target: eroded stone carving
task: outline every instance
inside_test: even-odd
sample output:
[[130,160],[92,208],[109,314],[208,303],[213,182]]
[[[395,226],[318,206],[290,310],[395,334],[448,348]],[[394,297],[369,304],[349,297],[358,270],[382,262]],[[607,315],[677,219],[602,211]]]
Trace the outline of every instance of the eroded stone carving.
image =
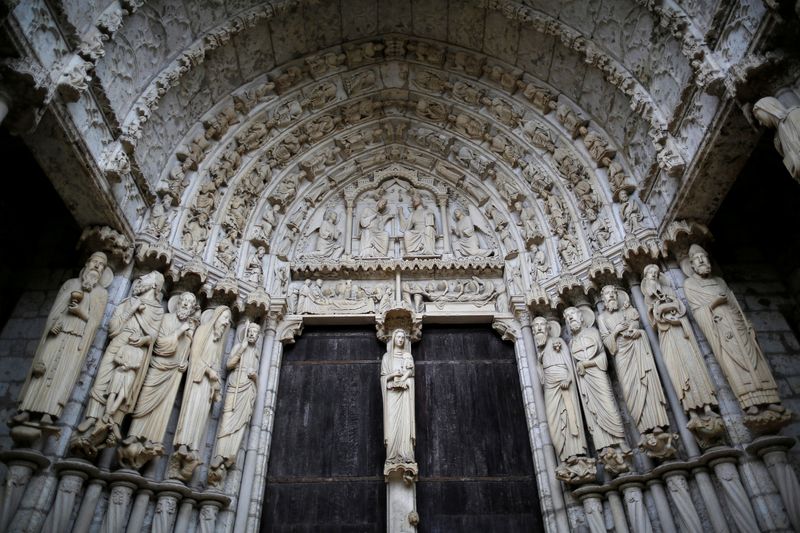
[[631,304],[627,294],[613,285],[606,285],[600,290],[605,309],[598,317],[599,331],[608,350],[614,357],[615,368],[631,418],[643,436],[639,446],[650,455],[662,459],[669,457],[675,453],[670,441],[672,436],[667,433],[669,422],[666,410],[666,399],[662,390],[654,360],[647,337],[641,327],[639,313]]
[[189,354],[192,339],[199,317],[199,309],[196,298],[193,293],[185,292],[170,298],[168,305],[168,313],[163,317],[145,378],[134,410],[128,434],[118,451],[120,462],[125,467],[138,469],[152,459],[164,454],[164,447],[163,443],[173,406],[182,377],[188,366]]
[[260,335],[260,328],[257,323],[246,322],[241,337],[232,349],[226,364],[228,372],[224,405],[217,433],[215,447],[209,467],[208,480],[210,485],[220,487],[228,470],[234,463],[252,414],[257,392],[257,385],[259,361],[259,352],[255,347]]
[[[108,299],[107,287],[112,281],[113,273],[107,265],[108,261],[105,253],[95,252],[88,259],[78,277],[66,281],[61,287],[45,324],[45,330],[39,343],[27,378],[20,393],[18,407],[19,413],[9,421],[12,426],[24,425],[31,428],[36,436],[40,427],[52,427],[60,416],[79,375],[102,318]],[[27,433],[21,429],[12,429],[12,438]]]
[[759,100],[753,107],[753,115],[762,125],[776,130],[774,141],[775,148],[782,157],[784,164],[789,172],[796,180],[800,181],[800,106],[794,106],[789,109],[774,97],[766,97]]
[[594,313],[587,307],[570,307],[564,310],[564,318],[572,333],[570,344],[571,353],[576,362],[577,381],[587,425],[598,453],[598,457],[608,471],[616,476],[630,470],[624,458],[630,453],[626,443],[624,429],[608,375],[608,361],[600,333],[593,325],[595,321]]
[[161,304],[161,292],[164,281],[163,275],[154,271],[137,278],[132,285],[131,296],[117,306],[109,323],[109,335],[110,341],[102,358],[91,390],[84,420],[77,428],[70,441],[72,451],[93,458],[101,448],[114,446],[121,438],[120,425],[125,414],[133,410],[143,383],[150,359],[164,313]]
[[768,431],[778,429],[791,420],[791,413],[782,406],[777,390],[777,386],[756,338],[752,325],[748,322],[733,293],[722,278],[711,275],[711,266],[708,255],[702,247],[693,243],[682,265],[688,277],[684,283],[684,290],[693,315],[712,348],[713,352],[742,408],[745,412],[745,425],[756,431]]
[[169,478],[190,481],[195,469],[202,463],[201,452],[205,445],[206,427],[212,405],[220,399],[220,368],[226,336],[231,323],[231,311],[226,305],[204,311],[200,324],[196,330],[192,344],[190,361],[177,428],[173,441],[175,451],[170,458],[167,474]]

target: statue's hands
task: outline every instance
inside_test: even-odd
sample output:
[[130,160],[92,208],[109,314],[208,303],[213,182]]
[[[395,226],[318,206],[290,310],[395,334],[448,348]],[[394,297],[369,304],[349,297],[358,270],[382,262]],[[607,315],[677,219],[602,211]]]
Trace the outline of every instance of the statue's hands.
[[252,371],[247,374],[247,375],[249,379],[255,382],[257,381],[257,377],[258,377],[257,373],[253,371]]
[[129,344],[138,347],[142,347],[146,345],[150,342],[150,335],[140,336],[136,335],[132,335],[129,339]]
[[50,331],[52,335],[58,335],[63,329],[63,324],[61,321],[57,321],[52,327]]
[[211,381],[213,382],[217,382],[221,379],[220,378],[218,374],[214,369],[210,368],[206,368],[206,374]]
[[40,361],[35,363],[34,364],[32,368],[32,376],[37,378],[42,376],[44,375],[46,371],[46,367],[44,363]]
[[180,373],[184,373],[187,371],[188,367],[188,362],[184,362],[179,365],[178,369]]
[[569,388],[571,381],[570,379],[568,379],[561,381],[560,386],[560,387],[562,390],[566,390]]
[[583,361],[581,361],[577,363],[576,368],[579,376],[584,376],[585,374],[585,366]]

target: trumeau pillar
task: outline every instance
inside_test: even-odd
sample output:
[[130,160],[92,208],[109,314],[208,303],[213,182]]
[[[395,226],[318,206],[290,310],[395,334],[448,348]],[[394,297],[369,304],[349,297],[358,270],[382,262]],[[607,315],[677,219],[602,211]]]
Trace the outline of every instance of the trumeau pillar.
[[411,340],[418,340],[421,329],[413,325],[414,313],[407,308],[395,308],[386,311],[376,318],[379,339],[387,343],[387,350],[381,362],[380,380],[383,399],[384,443],[386,447],[386,458],[383,471],[387,489],[387,532],[392,533],[405,533],[415,531],[420,519],[416,509],[416,483],[418,475],[418,466],[415,460],[414,451],[416,438],[415,425],[415,394],[414,363],[410,348]]
[[347,196],[345,196],[346,207],[344,241],[345,248],[343,257],[348,258],[352,257],[353,224],[354,210],[354,199]]

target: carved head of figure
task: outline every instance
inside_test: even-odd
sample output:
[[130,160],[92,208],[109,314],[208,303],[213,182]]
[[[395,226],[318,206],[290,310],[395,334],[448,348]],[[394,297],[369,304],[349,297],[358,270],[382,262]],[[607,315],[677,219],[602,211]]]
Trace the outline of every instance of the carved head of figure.
[[231,323],[232,319],[231,311],[226,307],[218,316],[216,321],[213,326],[213,337],[214,341],[219,341]]
[[707,277],[711,272],[711,264],[707,253],[700,245],[693,244],[689,250],[689,257],[693,271],[701,277]]
[[580,332],[583,327],[583,317],[581,312],[578,308],[574,307],[570,307],[564,310],[564,317],[572,333],[576,333]]
[[261,246],[259,246],[256,252],[257,257],[259,258],[263,258],[266,253],[266,251],[265,247]]
[[107,266],[107,257],[105,253],[101,252],[95,252],[89,257],[83,270],[81,273],[81,285],[84,291],[90,291],[99,283],[103,273]]
[[787,115],[787,111],[784,105],[774,97],[766,97],[759,100],[753,107],[753,114],[758,121],[763,125],[770,128],[777,128],[779,124]]
[[133,283],[132,290],[133,296],[140,296],[153,290],[153,295],[154,299],[159,292],[160,292],[164,282],[164,277],[159,271],[154,271],[137,278]]
[[175,311],[179,320],[184,321],[192,315],[196,308],[196,296],[190,292],[183,292],[180,296],[177,307]]
[[393,334],[392,338],[393,340],[393,345],[397,348],[401,349],[401,350],[405,348],[406,338],[406,334],[404,330],[400,329],[396,329]]
[[387,206],[387,201],[385,197],[381,197],[378,201],[376,205],[376,210],[379,214],[380,213],[384,212]]
[[334,210],[330,209],[325,212],[325,216],[324,217],[328,222],[332,224],[336,224],[338,217],[337,212]]
[[416,209],[417,208],[422,206],[422,199],[420,195],[415,193],[411,198],[411,202],[412,208]]
[[623,203],[627,202],[629,196],[627,192],[623,189],[618,192],[618,197],[619,203]]
[[602,300],[607,311],[612,312],[617,311],[620,307],[619,301],[619,297],[616,286],[611,285],[607,285],[602,288],[601,293]]
[[457,208],[454,212],[454,217],[456,221],[460,221],[464,216],[464,212],[459,208]]
[[246,337],[248,344],[253,345],[257,342],[260,332],[260,328],[258,324],[250,322],[246,329]]
[[548,325],[547,320],[543,317],[535,317],[532,323],[532,327],[536,344],[539,348],[543,348],[546,344],[548,339]]
[[649,280],[657,282],[659,273],[659,267],[652,263],[645,266],[643,270],[643,276],[645,280]]

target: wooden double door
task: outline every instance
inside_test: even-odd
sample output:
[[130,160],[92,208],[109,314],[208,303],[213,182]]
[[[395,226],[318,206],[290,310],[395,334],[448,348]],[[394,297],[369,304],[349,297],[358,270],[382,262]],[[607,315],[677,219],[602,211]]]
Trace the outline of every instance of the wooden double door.
[[[420,474],[416,490],[420,532],[493,531],[501,532],[543,530],[526,423],[513,346],[500,340],[488,325],[442,326],[425,324],[421,341],[411,346],[416,365],[417,460]],[[383,478],[382,410],[379,372],[385,345],[376,339],[374,327],[308,327],[296,343],[285,350],[281,370],[261,532],[386,532],[386,490]]]

